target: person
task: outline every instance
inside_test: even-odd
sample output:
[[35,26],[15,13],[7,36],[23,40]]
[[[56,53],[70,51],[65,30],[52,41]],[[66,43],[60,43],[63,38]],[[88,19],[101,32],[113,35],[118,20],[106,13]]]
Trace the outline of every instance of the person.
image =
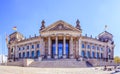
[[118,66],[114,65],[114,69],[118,68],[116,67]]
[[104,69],[104,71],[107,70],[107,66],[105,64]]

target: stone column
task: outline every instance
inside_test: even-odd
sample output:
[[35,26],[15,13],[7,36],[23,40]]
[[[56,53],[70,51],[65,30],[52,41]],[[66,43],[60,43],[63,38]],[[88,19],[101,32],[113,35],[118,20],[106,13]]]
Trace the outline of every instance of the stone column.
[[66,37],[64,35],[63,42],[63,58],[66,58]]
[[97,48],[95,52],[96,60],[97,58],[97,52],[99,49],[98,50],[99,46],[98,44],[97,47]]
[[32,56],[31,51],[32,53],[31,48],[31,44],[29,44],[29,50],[28,48],[29,52],[29,56],[31,59]]
[[36,56],[36,47],[35,43],[33,43],[34,47],[33,52],[34,50],[34,59]]
[[15,60],[15,55],[16,51],[15,50],[15,46],[13,46],[13,56],[12,57],[14,62]]
[[87,41],[85,44],[85,57],[87,57],[87,52],[89,43]]
[[111,51],[112,49],[111,53],[112,57],[111,55],[112,60],[114,57],[114,47],[111,47]]
[[39,47],[40,45],[39,49],[41,54],[39,55],[42,57],[42,59],[45,53],[45,49],[42,47],[44,47],[43,38],[41,38],[40,43]]
[[16,44],[16,52],[15,57],[18,58],[18,53],[19,55],[18,51],[18,48]]
[[74,58],[73,53],[73,37],[71,37],[70,40],[70,58]]
[[26,43],[24,47],[25,51],[25,58],[27,58],[27,47]]
[[51,57],[51,40],[49,36],[48,39],[48,54],[47,58],[50,59]]
[[101,47],[103,49],[101,45],[100,47],[99,57],[101,60],[101,54],[102,52]]
[[43,42],[40,44],[43,44],[39,46],[43,46],[41,48],[43,54],[41,54],[41,56],[45,56],[48,55],[44,52],[46,52],[45,47],[45,41],[43,37],[41,41]]
[[105,49],[105,51],[104,55],[105,61],[107,61],[108,55],[108,46],[106,44]]
[[91,44],[90,55],[91,58],[93,58],[92,53],[94,49],[95,51],[95,45],[93,44]]
[[54,58],[57,59],[58,57],[58,37],[56,35],[55,41],[56,47],[55,54]]
[[81,42],[81,38],[79,38],[79,55],[81,58],[81,47],[82,43]]
[[81,37],[79,37],[78,47],[79,51],[78,54],[79,52],[79,56],[78,60],[82,61],[82,60],[81,52],[82,48],[81,44],[82,45]]

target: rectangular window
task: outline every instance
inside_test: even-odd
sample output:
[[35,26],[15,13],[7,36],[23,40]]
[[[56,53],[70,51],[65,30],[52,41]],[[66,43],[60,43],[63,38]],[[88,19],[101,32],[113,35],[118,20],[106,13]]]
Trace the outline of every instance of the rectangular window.
[[12,47],[11,52],[13,52],[13,48]]
[[29,49],[29,46],[27,46],[27,49]]
[[29,58],[29,52],[27,52],[27,58]]
[[34,51],[32,51],[31,54],[32,54],[32,58],[34,58]]
[[34,45],[32,45],[32,49],[34,49]]
[[84,44],[82,44],[82,48],[85,48]]
[[108,51],[109,52],[111,52],[110,48]]
[[101,52],[101,60],[103,58],[103,54]]
[[110,56],[109,54],[109,58],[110,60]]
[[92,45],[92,49],[95,49],[94,45],[93,47]]
[[97,51],[97,60],[99,57],[99,53]]
[[24,51],[24,46],[23,49]]
[[19,53],[19,58],[21,58],[21,53]]
[[20,46],[19,49],[20,51]]
[[90,45],[89,44],[87,48],[90,49]]
[[25,52],[23,52],[23,58],[25,58]]
[[37,44],[37,48],[39,48],[39,44]]
[[101,51],[103,51],[103,48],[101,48]]
[[99,50],[99,47],[97,47],[97,50]]

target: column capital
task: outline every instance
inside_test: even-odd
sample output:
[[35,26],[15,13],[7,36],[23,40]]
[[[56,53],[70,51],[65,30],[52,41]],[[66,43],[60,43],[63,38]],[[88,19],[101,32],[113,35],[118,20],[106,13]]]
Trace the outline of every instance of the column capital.
[[66,34],[64,34],[63,37],[66,37]]
[[73,36],[72,37],[71,35],[70,40],[73,40]]

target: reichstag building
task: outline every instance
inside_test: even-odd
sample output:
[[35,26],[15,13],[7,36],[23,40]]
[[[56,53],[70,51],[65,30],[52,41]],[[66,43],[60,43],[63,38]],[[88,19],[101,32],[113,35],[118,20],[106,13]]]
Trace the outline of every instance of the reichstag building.
[[106,31],[102,32],[103,33],[98,34],[97,38],[93,38],[92,36],[86,36],[88,35],[83,36],[81,27],[79,19],[78,21],[77,19],[76,23],[75,27],[70,24],[69,24],[62,20],[60,20],[46,27],[45,25],[45,21],[44,20],[41,22],[41,26],[39,30],[39,36],[36,36],[36,35],[32,37],[30,36],[29,38],[25,38],[20,32],[16,31],[13,33],[9,35],[9,39],[7,40],[8,52],[8,60],[12,60],[15,61],[21,59],[28,59],[26,58],[35,59],[41,58],[44,59],[70,59],[83,60],[90,59],[88,60],[93,60],[93,59],[97,61],[98,59],[107,60],[105,61],[113,60],[114,56],[114,47],[115,47],[113,39],[113,35],[110,33]]

